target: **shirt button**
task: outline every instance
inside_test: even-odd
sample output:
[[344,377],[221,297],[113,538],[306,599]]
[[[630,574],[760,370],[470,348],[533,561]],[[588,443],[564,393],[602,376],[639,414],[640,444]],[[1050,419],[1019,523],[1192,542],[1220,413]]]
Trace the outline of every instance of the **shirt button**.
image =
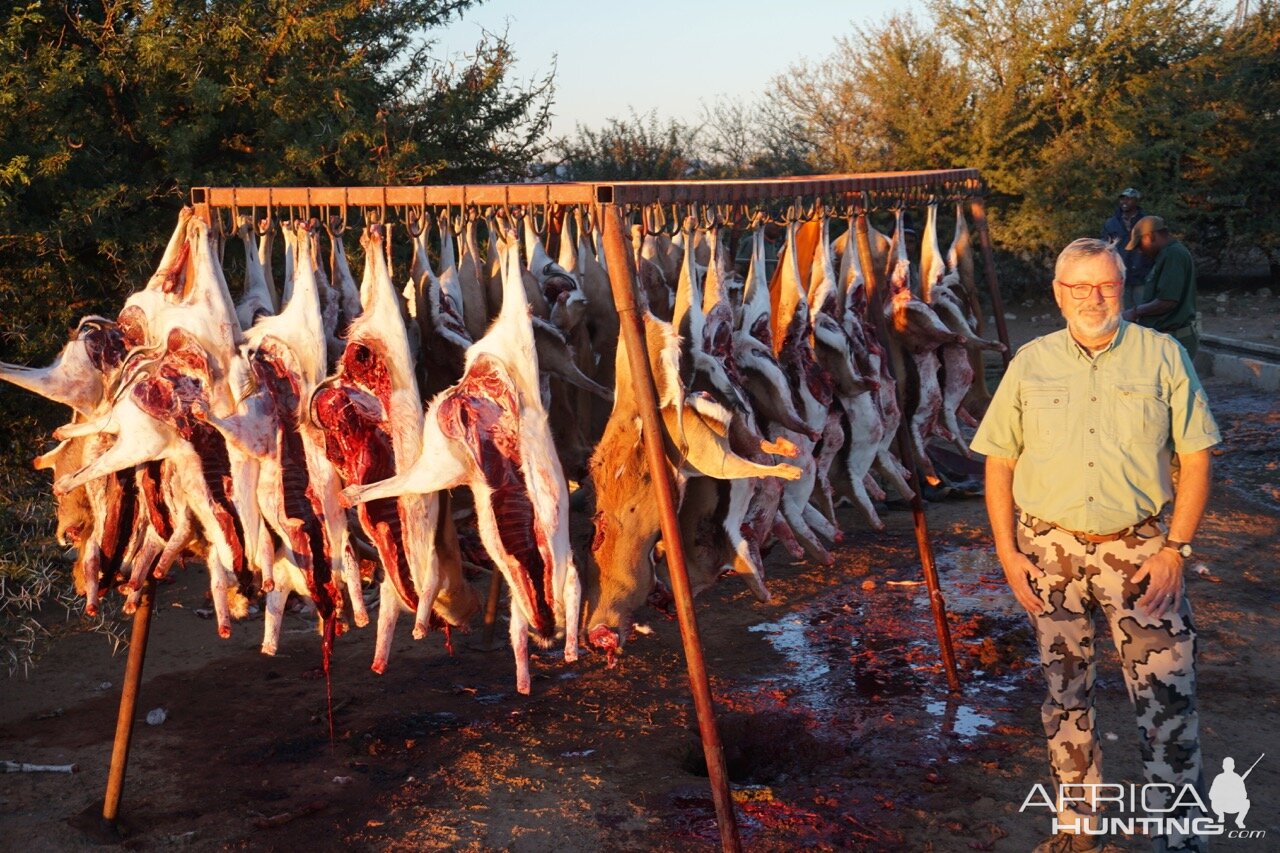
[[1097,431],[1093,428],[1090,428],[1089,430],[1090,434],[1093,434]]
[[1092,371],[1096,372],[1098,369],[1096,364],[1091,367]]
[[1059,401],[1059,399],[1055,398],[1053,401],[1054,404],[1057,404]]
[[1095,402],[1097,401],[1097,397],[1095,396],[1091,396],[1091,401]]
[[1093,502],[1094,500],[1095,499],[1091,496],[1087,498],[1089,502]]
[[1092,468],[1093,466],[1094,468],[1094,461],[1093,463],[1092,461],[1088,463],[1088,467]]

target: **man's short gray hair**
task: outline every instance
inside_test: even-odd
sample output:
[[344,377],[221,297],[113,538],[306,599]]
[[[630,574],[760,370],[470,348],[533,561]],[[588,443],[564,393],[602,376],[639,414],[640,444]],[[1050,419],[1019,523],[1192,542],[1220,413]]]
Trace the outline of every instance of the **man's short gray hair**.
[[1054,273],[1055,280],[1061,281],[1064,269],[1077,261],[1100,255],[1108,255],[1116,266],[1119,276],[1119,281],[1124,282],[1126,269],[1124,261],[1114,244],[1110,241],[1093,238],[1079,238],[1072,242],[1062,250],[1056,261]]

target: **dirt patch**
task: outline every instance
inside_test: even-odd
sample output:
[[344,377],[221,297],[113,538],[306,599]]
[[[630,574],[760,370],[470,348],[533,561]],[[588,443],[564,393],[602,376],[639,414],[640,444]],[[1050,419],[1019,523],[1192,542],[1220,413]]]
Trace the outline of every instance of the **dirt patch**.
[[[204,605],[207,579],[189,570],[161,588],[123,806],[136,833],[124,842],[131,848],[582,851],[713,849],[717,838],[675,624],[656,610],[640,613],[653,632],[634,638],[614,670],[595,654],[569,666],[555,650],[535,653],[533,696],[517,696],[510,651],[482,652],[458,636],[451,657],[438,634],[416,643],[403,619],[386,676],[371,674],[372,630],[351,631],[335,645],[333,688],[335,739],[330,743],[318,639],[310,619],[289,615],[278,656],[259,655],[260,616],[250,617],[225,642],[194,611]],[[732,577],[699,600],[698,613],[731,773],[737,781],[742,835],[749,849],[1028,850],[1048,828],[1047,817],[1017,812],[1032,783],[1048,781],[1038,709],[1044,692],[1028,624],[1011,604],[989,551],[980,499],[930,504],[928,515],[965,689],[958,697],[946,692],[907,512],[888,512],[886,533],[868,533],[846,512],[847,537],[833,569],[789,562],[776,550],[766,566],[774,602],[762,606]],[[1188,581],[1199,628],[1202,737],[1210,770],[1229,754],[1245,767],[1261,752],[1269,753],[1249,778],[1250,826],[1279,838],[1280,758],[1280,593],[1276,510],[1252,495],[1276,484],[1273,442],[1276,404],[1211,381],[1209,390],[1229,436],[1218,470],[1233,482],[1218,489],[1196,545],[1208,573]],[[80,764],[75,775],[0,774],[0,848],[75,850],[91,846],[66,820],[102,796],[123,663],[96,636],[58,638],[29,678],[6,681],[0,703],[0,759]],[[1109,781],[1141,779],[1132,718],[1111,643],[1102,646],[1098,716]],[[1218,850],[1274,850],[1273,844],[1223,840]],[[151,727],[140,719],[157,706],[169,712],[165,723]]]

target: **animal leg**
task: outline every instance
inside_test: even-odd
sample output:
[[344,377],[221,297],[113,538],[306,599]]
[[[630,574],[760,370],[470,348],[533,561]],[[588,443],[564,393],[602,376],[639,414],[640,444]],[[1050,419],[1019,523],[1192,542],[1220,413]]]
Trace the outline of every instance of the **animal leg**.
[[227,573],[220,560],[211,550],[207,561],[210,578],[210,590],[216,618],[219,636],[224,639],[231,637],[230,608],[228,593]]
[[877,452],[875,468],[901,496],[905,500],[909,501],[914,498],[915,492],[907,482],[909,473],[896,456],[886,449],[882,449]]
[[516,673],[517,692],[523,695],[529,695],[531,691],[531,683],[528,630],[530,625],[517,604],[517,597],[512,594],[511,599],[509,633],[515,661]]
[[372,671],[378,674],[385,672],[389,658],[395,625],[399,612],[400,602],[394,583],[385,572],[380,588],[380,598],[376,634],[374,658],[371,667]]
[[581,580],[572,557],[567,560],[567,567],[561,593],[565,615],[565,637],[564,658],[566,662],[574,662],[579,658],[579,628],[582,617],[581,612],[581,603],[582,591]]
[[281,631],[283,614],[289,591],[283,583],[266,594],[265,599],[263,640],[261,647],[261,653],[267,655],[276,655]]
[[342,548],[342,574],[351,604],[353,621],[356,626],[362,628],[368,625],[369,619],[363,596],[363,587],[359,569],[359,562],[349,537],[344,536]]

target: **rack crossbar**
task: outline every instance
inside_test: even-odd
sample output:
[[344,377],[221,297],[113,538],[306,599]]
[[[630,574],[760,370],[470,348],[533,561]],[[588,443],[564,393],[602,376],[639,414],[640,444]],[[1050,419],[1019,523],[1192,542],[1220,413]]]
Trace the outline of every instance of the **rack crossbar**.
[[732,180],[534,183],[433,186],[289,187],[199,187],[191,189],[191,202],[219,208],[274,207],[341,207],[547,205],[686,203],[743,203],[817,196],[850,196],[861,192],[958,191],[967,196],[981,196],[983,186],[977,169],[950,169],[903,172],[816,175],[764,179]]

